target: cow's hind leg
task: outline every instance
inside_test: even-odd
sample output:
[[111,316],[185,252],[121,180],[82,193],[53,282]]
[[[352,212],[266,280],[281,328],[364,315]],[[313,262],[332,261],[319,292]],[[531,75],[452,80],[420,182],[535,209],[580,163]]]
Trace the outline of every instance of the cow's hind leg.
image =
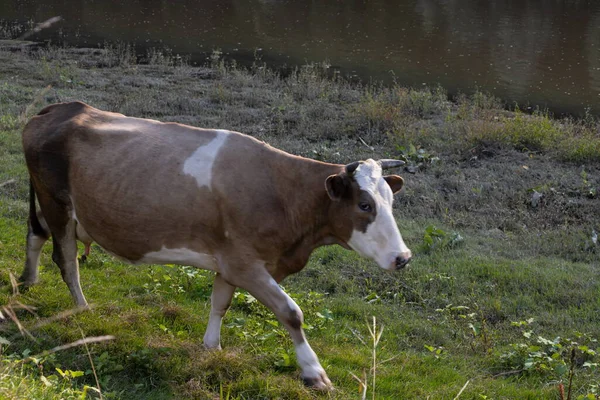
[[237,286],[246,290],[272,311],[289,332],[295,347],[298,363],[302,370],[302,377],[306,385],[321,390],[330,390],[332,386],[330,381],[320,363],[317,356],[307,341],[302,327],[303,321],[303,314],[301,310],[292,298],[284,292],[263,266],[255,266],[244,271],[245,273],[232,276],[229,280]]
[[221,275],[217,273],[215,277],[211,299],[211,310],[208,324],[204,338],[204,344],[207,348],[216,349],[220,349],[220,335],[222,319],[229,308],[236,287],[229,284],[225,281]]
[[80,283],[77,246],[74,234],[74,224],[71,222],[65,231],[64,235],[60,238],[53,234],[53,243],[54,247],[52,257],[53,261],[59,266],[63,280],[67,285],[72,296],[75,302],[78,307],[87,307],[87,302],[83,294]]
[[44,244],[48,239],[50,235],[50,231],[42,214],[41,211],[36,211],[35,191],[33,185],[30,180],[29,206],[29,210],[26,260],[25,267],[19,280],[27,287],[37,283],[38,279],[40,257],[42,248]]
[[38,213],[35,219],[30,217],[28,224],[28,229],[26,249],[27,247],[25,267],[21,276],[20,280],[25,287],[31,286],[36,283],[38,280],[41,251],[43,246],[49,238],[50,232],[41,213]]
[[87,307],[87,302],[83,294],[80,283],[77,246],[76,237],[76,222],[71,215],[70,208],[65,205],[59,204],[52,200],[44,201],[40,197],[40,203],[53,239],[53,248],[52,259],[58,266],[61,272],[62,278],[67,285],[72,296],[77,306],[82,307]]
[[77,306],[82,307],[87,307],[87,302],[83,294],[80,283],[79,268],[77,257],[78,255],[76,242],[74,234],[74,225],[70,223],[70,227],[66,229],[64,235],[59,238],[53,232],[53,243],[54,247],[52,257],[53,261],[59,266],[63,280],[67,285],[72,296]]

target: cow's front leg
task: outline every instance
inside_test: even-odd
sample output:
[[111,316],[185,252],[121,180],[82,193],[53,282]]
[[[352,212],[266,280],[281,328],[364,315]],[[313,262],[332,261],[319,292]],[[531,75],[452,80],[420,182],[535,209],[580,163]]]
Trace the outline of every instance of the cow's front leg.
[[229,308],[236,287],[229,284],[225,281],[221,275],[217,273],[214,280],[213,289],[211,297],[211,310],[208,325],[203,340],[205,347],[212,349],[220,349],[220,332],[222,319]]
[[284,292],[273,278],[268,273],[265,269],[261,271],[253,271],[252,278],[246,280],[239,286],[245,289],[267,307],[272,310],[278,319],[285,327],[289,331],[295,347],[298,363],[302,370],[302,377],[306,385],[322,390],[328,390],[332,389],[331,383],[320,363],[317,356],[308,343],[305,336],[302,328],[303,320],[303,314],[301,310],[291,297]]

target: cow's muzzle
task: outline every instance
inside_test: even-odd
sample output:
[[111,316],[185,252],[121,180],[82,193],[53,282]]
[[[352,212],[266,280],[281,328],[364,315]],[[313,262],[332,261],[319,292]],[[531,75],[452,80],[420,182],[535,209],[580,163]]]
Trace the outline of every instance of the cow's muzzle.
[[408,254],[403,254],[399,256],[395,259],[395,269],[398,270],[402,269],[409,263],[411,259],[411,255],[409,251]]

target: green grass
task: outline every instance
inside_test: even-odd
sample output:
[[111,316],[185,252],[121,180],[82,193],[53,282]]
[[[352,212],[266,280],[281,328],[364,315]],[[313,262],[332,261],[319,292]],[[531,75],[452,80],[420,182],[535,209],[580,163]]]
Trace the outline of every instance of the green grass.
[[[340,77],[329,78],[323,65],[304,66],[283,77],[258,63],[252,68],[232,67],[216,56],[211,67],[193,68],[166,53],[147,53],[148,64],[136,64],[127,45],[117,45],[82,55],[69,49],[45,49],[42,54],[0,51],[0,183],[0,215],[0,304],[35,306],[34,313],[19,308],[16,315],[36,340],[21,335],[10,320],[0,323],[0,336],[11,343],[1,345],[0,398],[54,399],[96,397],[93,364],[104,398],[153,399],[190,398],[271,399],[360,398],[358,382],[351,376],[370,372],[372,350],[367,323],[373,315],[384,328],[377,350],[377,399],[453,399],[468,382],[459,399],[558,399],[558,383],[568,386],[571,348],[576,347],[572,398],[595,393],[599,382],[598,357],[577,347],[600,351],[589,338],[600,338],[600,263],[591,232],[600,230],[597,190],[600,184],[598,125],[592,120],[555,120],[543,112],[532,116],[503,110],[498,100],[480,93],[449,102],[441,89],[420,90],[351,84]],[[9,273],[18,276],[24,264],[28,181],[19,140],[23,121],[46,103],[76,99],[123,114],[243,131],[296,154],[340,163],[368,157],[404,157],[415,170],[403,173],[407,185],[394,208],[403,236],[416,255],[407,270],[392,275],[372,263],[336,246],[316,250],[306,269],[282,283],[304,312],[307,336],[337,390],[325,395],[303,387],[289,337],[270,312],[244,292],[237,294],[222,328],[223,352],[207,351],[201,345],[209,314],[212,273],[188,268],[124,265],[95,246],[81,271],[83,289],[93,311],[61,313],[72,309],[72,300],[56,266],[50,260],[50,243],[43,252],[40,285],[13,296]],[[77,347],[47,355],[43,352],[83,337],[114,335],[114,340]],[[551,341],[560,336],[561,349],[541,346],[539,337]],[[538,203],[532,203],[532,191],[542,194]],[[40,96],[47,84],[54,85]]]
[[[462,398],[477,398],[479,394],[495,398],[556,398],[556,387],[547,385],[554,377],[551,373],[533,372],[494,379],[495,375],[511,371],[499,360],[512,344],[525,342],[520,330],[511,326],[511,322],[534,318],[533,328],[541,337],[569,336],[580,330],[598,338],[597,319],[599,280],[593,265],[550,258],[513,260],[502,257],[481,257],[468,237],[462,249],[419,254],[409,271],[392,276],[347,251],[335,247],[317,251],[306,270],[284,285],[305,312],[308,336],[337,388],[333,398],[353,398],[357,385],[349,373],[359,374],[370,366],[370,349],[355,336],[368,337],[365,321],[372,314],[386,327],[378,351],[378,360],[389,360],[378,367],[377,398],[449,398],[456,394],[468,379],[472,381]],[[4,354],[40,353],[49,348],[81,339],[80,327],[86,336],[115,335],[116,341],[90,346],[105,396],[140,398],[166,398],[181,396],[208,398],[224,388],[236,398],[311,398],[316,396],[301,385],[288,336],[268,311],[243,293],[237,296],[223,327],[224,352],[209,352],[200,347],[209,309],[210,273],[160,266],[130,266],[116,262],[96,247],[92,258],[81,270],[84,290],[94,306],[93,311],[75,314],[32,331],[39,343],[17,336],[12,328],[12,344],[4,349]],[[36,306],[38,318],[48,318],[72,306],[68,291],[46,250],[41,284],[18,296],[20,302]],[[6,267],[3,279],[7,285],[6,271],[19,272],[22,261],[24,224],[4,218],[2,222],[2,252]],[[91,369],[83,348],[74,348],[42,362],[46,378],[56,374],[55,367],[82,372]],[[583,368],[578,368],[574,387],[581,391],[599,375]],[[469,324],[485,321],[490,343],[472,334]],[[29,366],[27,385],[40,386],[40,371]],[[95,384],[89,374],[72,380],[76,387]],[[21,311],[22,322],[33,325],[37,319]],[[426,346],[443,349],[438,358]],[[461,305],[460,311],[446,311]]]

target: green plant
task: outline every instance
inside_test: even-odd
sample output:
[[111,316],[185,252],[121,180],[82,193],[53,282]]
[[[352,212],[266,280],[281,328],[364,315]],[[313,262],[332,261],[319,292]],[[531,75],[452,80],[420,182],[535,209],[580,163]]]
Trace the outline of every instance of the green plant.
[[47,84],[58,86],[67,87],[81,84],[82,82],[79,77],[78,72],[74,65],[65,62],[60,60],[50,60],[43,56],[39,60],[39,72]]
[[584,168],[582,170],[580,174],[580,175],[582,179],[582,191],[585,196],[592,199],[597,197],[597,188],[592,185],[589,181],[588,179],[588,175]]
[[17,359],[4,359],[0,369],[0,397],[4,398],[51,399],[77,399],[82,400],[87,399],[90,392],[94,392],[102,399],[102,394],[97,388],[84,384],[81,389],[77,382],[77,378],[82,376],[82,372],[78,371],[55,369],[54,373],[45,373],[41,370],[38,363],[28,362],[23,362]]
[[403,146],[397,145],[396,147],[397,151],[402,155],[398,158],[404,160],[408,164],[406,168],[409,172],[413,173],[419,170],[425,169],[429,165],[434,164],[440,161],[439,157],[434,155],[427,151],[423,148],[419,146],[414,146],[412,143],[407,146]]
[[[123,365],[106,351],[103,351],[100,355],[95,357],[94,360],[95,370],[99,377],[99,381],[101,386],[107,386],[116,374],[120,373],[124,369]],[[85,372],[87,375],[95,373],[91,369]]]
[[176,67],[186,66],[190,63],[188,57],[184,57],[177,54],[174,55],[171,49],[167,48],[156,48],[152,47],[154,48],[149,48],[146,52],[146,62],[150,65],[158,66],[162,71],[172,70]]
[[137,64],[137,57],[134,46],[129,43],[119,42],[114,43],[108,42],[104,42],[104,55],[103,64],[110,68],[119,67],[125,67],[129,68]]
[[470,347],[474,352],[481,351],[486,354],[492,352],[493,346],[490,329],[481,309],[476,302],[473,307],[449,304],[442,308],[434,310],[444,318],[444,322],[450,326],[454,327],[455,334],[459,334],[468,339]]
[[442,229],[438,228],[433,225],[428,225],[425,229],[423,236],[423,241],[422,250],[425,252],[430,252],[436,250],[449,249],[454,248],[464,242],[464,238],[459,233],[454,231],[450,232],[447,232]]
[[10,130],[15,129],[19,126],[19,118],[16,116],[8,114],[5,114],[0,116],[0,129],[6,130]]
[[596,400],[600,399],[600,383],[590,383],[585,391],[588,393],[578,395],[576,399],[579,400]]
[[219,49],[214,49],[211,54],[210,57],[210,67],[214,70],[223,75],[227,73],[227,66],[223,57],[223,52]]
[[209,294],[209,287],[211,279],[210,272],[189,266],[181,266],[168,264],[161,267],[148,269],[146,276],[149,280],[142,285],[146,293],[150,294],[165,295],[182,294],[187,292],[200,290]]
[[419,90],[411,89],[407,91],[401,88],[395,88],[399,94],[400,103],[402,108],[405,112],[421,118],[426,118],[439,111],[446,109],[448,104],[446,91],[439,86],[433,89],[428,88]]
[[434,346],[425,344],[424,347],[426,349],[436,358],[434,359],[440,359],[444,354],[444,347],[442,346]]
[[501,100],[488,92],[484,92],[477,90],[472,94],[471,99],[474,106],[475,107],[482,110],[495,110],[502,109],[503,105]]
[[531,326],[534,321],[532,317],[530,319],[511,323],[515,326],[520,328],[524,341],[510,344],[510,350],[501,354],[500,359],[505,367],[518,373],[535,374],[554,380],[567,382],[567,399],[571,399],[571,395],[573,387],[573,378],[577,368],[592,369],[597,369],[600,361],[599,355],[600,347],[597,340],[584,333],[574,332],[575,339],[558,337],[548,339],[535,334]]
[[[243,311],[248,317],[235,317],[224,326],[235,331],[236,336],[245,341],[266,343],[283,340],[289,340],[287,333],[277,320],[273,313],[265,307],[246,291],[239,291],[234,294],[231,308]],[[323,306],[324,294],[312,291],[305,293],[295,293],[287,291],[304,312],[305,317],[303,328],[306,332],[320,331],[326,328],[334,319],[332,312]],[[286,364],[286,357],[282,356],[283,347],[275,352],[278,356],[275,364],[279,366]]]
[[530,116],[520,112],[517,107],[514,118],[506,120],[505,132],[507,138],[518,150],[529,151],[542,151],[548,149],[552,146],[557,143],[561,133],[556,123],[550,118],[548,113],[539,111]]

